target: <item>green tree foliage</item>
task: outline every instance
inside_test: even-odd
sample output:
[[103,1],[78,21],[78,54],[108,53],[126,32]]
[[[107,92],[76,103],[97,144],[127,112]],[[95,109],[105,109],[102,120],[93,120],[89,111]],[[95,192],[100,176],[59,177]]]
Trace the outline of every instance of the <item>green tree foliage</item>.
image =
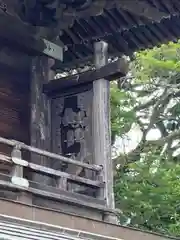
[[[118,84],[113,82],[111,92],[112,120],[112,135],[114,140],[116,136],[125,135],[130,129],[133,123],[139,127],[142,137],[134,149],[126,153],[121,153],[113,160],[116,168],[115,177],[115,194],[117,207],[121,209],[123,213],[120,217],[120,223],[126,225],[132,226],[143,229],[176,236],[180,237],[180,136],[180,42],[176,43],[170,43],[154,49],[141,52],[136,54],[135,59],[130,65],[130,71],[129,76]],[[155,139],[149,139],[147,135],[155,128],[155,135],[159,132],[160,137]],[[136,132],[134,134],[141,134]]]
[[116,83],[112,83],[111,88],[111,124],[112,140],[113,144],[116,136],[122,135],[126,133],[130,130],[131,126],[133,123],[135,119],[135,113],[133,110],[133,99],[130,94],[131,93],[121,90],[119,90]]

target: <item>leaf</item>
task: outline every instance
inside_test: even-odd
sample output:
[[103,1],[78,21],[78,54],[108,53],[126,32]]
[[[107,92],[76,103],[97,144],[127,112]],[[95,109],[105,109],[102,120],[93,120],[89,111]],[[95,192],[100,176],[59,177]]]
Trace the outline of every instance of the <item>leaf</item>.
[[[173,152],[180,147],[179,142],[180,136],[178,135],[170,141],[166,137],[180,128],[180,88],[174,84],[180,84],[180,40],[176,43],[170,43],[161,47],[143,51],[135,54],[135,60],[130,64],[131,70],[131,76],[133,76],[128,89],[118,89],[114,82],[111,87],[111,115],[112,133],[116,136],[120,136],[128,132],[132,125],[138,122],[144,134],[145,133],[151,121],[155,106],[156,106],[156,117],[153,116],[154,121],[150,126],[149,130],[158,128],[162,135],[164,140],[162,145],[156,144],[156,140],[152,145],[145,137],[145,143],[138,145],[134,151],[127,154],[119,156],[120,162],[124,163],[121,168],[116,170],[114,182],[114,186],[116,206],[122,210],[124,215],[128,218],[128,222],[124,217],[120,216],[120,223],[146,230],[158,232],[164,234],[180,237],[180,206],[179,202],[180,196],[180,156],[173,156]],[[140,110],[135,110],[135,104],[143,103],[151,98],[156,100]],[[165,94],[158,94],[165,92],[165,88],[168,98],[164,100]],[[131,159],[131,163],[127,164],[129,159]],[[139,90],[132,87],[138,86]],[[132,161],[133,157],[134,155],[134,163]],[[168,146],[163,150],[165,145]],[[173,87],[169,86],[173,83]],[[177,145],[173,144],[177,141]]]

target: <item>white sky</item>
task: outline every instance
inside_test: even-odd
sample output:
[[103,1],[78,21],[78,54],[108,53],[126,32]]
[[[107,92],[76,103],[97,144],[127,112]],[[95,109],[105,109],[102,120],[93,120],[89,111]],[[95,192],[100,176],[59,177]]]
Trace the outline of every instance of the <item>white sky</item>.
[[[126,153],[135,149],[141,140],[142,136],[142,133],[139,127],[139,126],[134,124],[131,129],[126,135],[127,136],[119,137],[118,137],[116,141],[114,146],[116,154],[113,150],[113,156],[120,153]],[[160,138],[161,136],[160,131],[156,129],[153,129],[149,131],[147,135],[147,140],[156,140]]]

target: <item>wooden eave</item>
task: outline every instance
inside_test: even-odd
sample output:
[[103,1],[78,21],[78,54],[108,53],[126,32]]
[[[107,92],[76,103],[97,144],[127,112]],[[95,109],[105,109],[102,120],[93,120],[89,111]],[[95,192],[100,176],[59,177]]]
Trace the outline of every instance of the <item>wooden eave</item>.
[[[57,62],[54,68],[60,72],[70,68],[82,67],[86,64],[91,64],[93,57],[93,45],[95,41],[103,40],[109,42],[109,53],[111,57],[115,57],[125,55],[131,56],[136,51],[154,47],[170,41],[177,41],[180,36],[180,2],[176,0],[169,1],[157,0],[122,0],[124,1],[115,0],[105,6],[103,13],[97,16],[89,16],[75,20],[74,25],[71,27],[62,31],[59,37],[60,39],[67,48],[67,50],[64,54],[64,59],[63,63]],[[141,6],[149,6],[149,8],[145,9]]]
[[[64,57],[63,62],[57,61],[54,66],[55,70],[60,72],[70,68],[80,67],[92,63],[93,53],[93,45],[95,41],[103,40],[109,42],[109,53],[110,57],[115,57],[125,55],[131,56],[134,52],[148,48],[151,48],[170,41],[176,41],[180,36],[180,4],[178,0],[167,1],[159,0],[126,0],[121,1],[117,0],[112,1],[108,1],[107,0],[101,15],[92,16],[93,13],[89,12],[90,15],[81,15],[77,16],[72,27],[68,27],[61,31],[59,38],[60,42],[65,46]],[[45,47],[43,40],[37,37],[38,28],[29,25],[22,22],[18,18],[0,10],[0,35],[2,44],[8,44],[16,48],[28,53],[28,55],[42,55]],[[143,7],[147,5],[147,9]]]

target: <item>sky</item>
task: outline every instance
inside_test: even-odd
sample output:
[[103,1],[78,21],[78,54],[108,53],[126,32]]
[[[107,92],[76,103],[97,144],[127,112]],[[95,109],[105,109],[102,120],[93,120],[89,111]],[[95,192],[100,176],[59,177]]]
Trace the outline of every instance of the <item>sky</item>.
[[[114,147],[113,154],[112,152],[113,157],[121,153],[127,153],[131,151],[136,148],[139,143],[140,142],[142,137],[142,133],[139,127],[139,126],[134,124],[131,129],[126,135],[122,137],[118,137],[115,142]],[[156,140],[160,138],[161,136],[160,131],[156,129],[153,129],[149,131],[147,135],[147,140]]]

